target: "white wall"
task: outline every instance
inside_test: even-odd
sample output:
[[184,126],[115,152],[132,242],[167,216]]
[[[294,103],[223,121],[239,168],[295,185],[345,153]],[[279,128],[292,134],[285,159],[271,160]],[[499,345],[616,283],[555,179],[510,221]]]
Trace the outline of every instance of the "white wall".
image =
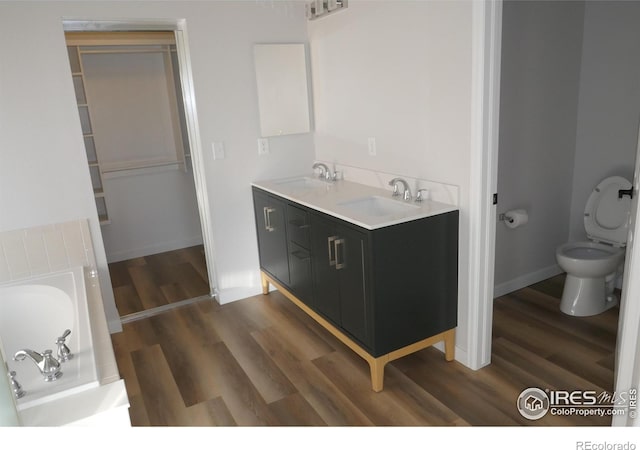
[[640,115],[640,19],[640,2],[610,1],[587,1],[585,10],[584,37],[580,83],[580,91],[571,212],[570,240],[581,240],[586,238],[583,219],[585,205],[591,192],[603,178],[614,175],[624,176],[632,182]]
[[[82,69],[96,149],[101,170],[106,171],[102,177],[109,222],[101,227],[108,263],[202,244],[202,236],[190,159],[185,164],[154,167],[151,165],[181,161],[189,150],[183,146],[177,109],[179,102],[173,78],[173,71],[168,55],[158,52],[130,52],[126,53],[91,53],[82,55]],[[128,167],[142,167],[134,170],[121,170]]]
[[499,213],[521,207],[528,211],[530,221],[525,226],[512,230],[499,220],[496,225],[496,250],[495,273],[496,296],[555,274],[556,267],[555,248],[567,240],[574,159],[584,6],[583,2],[506,1],[503,8],[502,55],[499,156],[498,172]]
[[[270,139],[271,155],[258,157],[256,141],[259,133],[257,98],[253,67],[252,44],[268,42],[305,42],[307,35],[303,4],[242,2],[202,2],[198,1],[122,2],[99,1],[83,2],[16,2],[0,2],[0,60],[4,61],[0,75],[0,231],[68,221],[77,218],[88,218],[95,245],[107,317],[111,324],[117,321],[104,250],[89,178],[62,27],[62,19],[186,19],[197,109],[215,242],[215,264],[221,301],[225,302],[259,293],[258,258],[250,186],[252,180],[309,172],[313,159],[313,141],[309,134]],[[225,141],[226,159],[214,162],[210,150],[212,141]]]
[[104,177],[104,188],[110,220],[109,224],[101,226],[108,263],[202,244],[202,234],[197,207],[192,170],[188,168],[186,173],[180,165],[129,171],[115,172]]
[[[468,275],[465,269],[468,259],[468,230],[471,94],[472,2],[359,1],[350,3],[347,10],[309,23],[316,125],[315,142],[317,159],[382,172],[452,184],[459,187],[461,212],[460,239],[459,324],[456,344],[463,352],[468,333]],[[370,136],[376,138],[377,156],[368,156],[367,141]]]

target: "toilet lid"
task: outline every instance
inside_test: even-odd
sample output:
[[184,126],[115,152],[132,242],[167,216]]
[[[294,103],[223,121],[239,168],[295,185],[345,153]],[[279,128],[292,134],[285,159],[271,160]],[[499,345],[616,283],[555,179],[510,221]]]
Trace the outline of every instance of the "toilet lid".
[[586,204],[584,218],[585,229],[588,237],[593,240],[608,243],[617,246],[626,246],[628,227],[631,200],[628,195],[620,199],[617,192],[622,189],[630,189],[633,185],[623,177],[613,176],[603,180],[592,192]]

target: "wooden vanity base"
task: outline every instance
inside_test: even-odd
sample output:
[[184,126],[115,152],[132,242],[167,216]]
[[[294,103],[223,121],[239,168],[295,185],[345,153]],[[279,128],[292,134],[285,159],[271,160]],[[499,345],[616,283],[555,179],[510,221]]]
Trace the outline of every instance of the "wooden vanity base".
[[450,361],[454,360],[455,344],[455,329],[453,328],[378,357],[374,357],[362,348],[349,337],[317,313],[310,308],[269,275],[261,270],[261,276],[262,292],[265,296],[269,293],[269,285],[272,285],[291,301],[357,354],[368,362],[370,368],[372,387],[372,391],[379,392],[383,390],[384,367],[387,363],[420,350],[431,346],[441,341],[444,341],[445,351],[445,360]]

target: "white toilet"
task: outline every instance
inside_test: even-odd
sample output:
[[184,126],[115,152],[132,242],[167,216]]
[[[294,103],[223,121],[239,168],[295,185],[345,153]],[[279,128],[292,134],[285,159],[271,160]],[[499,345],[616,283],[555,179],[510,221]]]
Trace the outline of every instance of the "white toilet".
[[593,191],[586,204],[584,216],[584,225],[589,241],[570,242],[560,246],[556,251],[556,258],[559,265],[567,274],[560,306],[561,311],[567,314],[577,316],[589,316],[598,314],[618,304],[614,291],[619,269],[624,261],[631,201],[629,196],[625,195],[620,198],[619,191],[631,189],[631,183],[623,177],[615,176],[604,179]]

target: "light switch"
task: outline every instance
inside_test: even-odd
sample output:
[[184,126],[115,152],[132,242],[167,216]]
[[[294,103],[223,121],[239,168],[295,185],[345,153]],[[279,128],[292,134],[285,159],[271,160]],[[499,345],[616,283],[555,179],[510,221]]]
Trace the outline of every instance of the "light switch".
[[377,152],[376,145],[376,139],[373,137],[369,137],[368,140],[368,152],[370,156],[376,156]]
[[214,160],[218,160],[226,158],[225,157],[225,149],[224,142],[222,141],[217,141],[212,143],[213,155]]

